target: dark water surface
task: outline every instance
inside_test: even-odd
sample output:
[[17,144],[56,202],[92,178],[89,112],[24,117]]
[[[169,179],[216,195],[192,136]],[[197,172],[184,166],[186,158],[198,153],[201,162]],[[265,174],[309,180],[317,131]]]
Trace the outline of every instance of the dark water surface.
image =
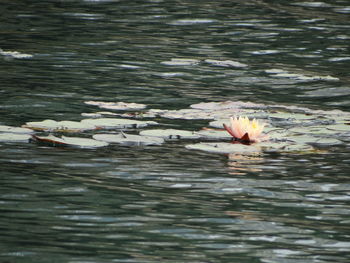
[[[0,262],[192,262],[196,263],[223,262],[251,263],[255,262],[302,263],[350,262],[350,238],[350,152],[349,143],[314,153],[267,153],[257,157],[234,157],[186,150],[182,141],[154,147],[123,147],[115,145],[94,150],[52,148],[30,144],[0,143]],[[17,1],[3,0],[0,4],[0,46],[4,54],[0,56],[0,124],[19,126],[28,121],[54,120],[80,120],[82,112],[92,112],[96,109],[83,103],[87,100],[118,101],[145,103],[151,108],[181,109],[197,102],[239,100],[269,104],[295,105],[317,109],[350,111],[350,49],[350,2],[341,0],[320,2],[294,1],[107,1]],[[206,63],[206,59],[238,61],[248,67],[221,67]],[[269,73],[272,68],[308,77],[277,77]],[[196,63],[185,65],[170,65],[175,58],[196,59]],[[20,55],[4,53],[18,51]]]

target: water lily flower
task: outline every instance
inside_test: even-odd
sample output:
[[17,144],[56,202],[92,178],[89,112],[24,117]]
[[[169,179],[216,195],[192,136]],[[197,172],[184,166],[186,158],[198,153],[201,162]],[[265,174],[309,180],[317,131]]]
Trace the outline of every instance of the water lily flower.
[[224,127],[229,134],[236,140],[249,143],[252,142],[258,142],[266,138],[268,136],[263,135],[262,132],[265,125],[259,122],[255,119],[251,120],[250,121],[248,117],[236,117],[232,118],[231,116],[230,121],[230,125],[228,125],[224,124]]

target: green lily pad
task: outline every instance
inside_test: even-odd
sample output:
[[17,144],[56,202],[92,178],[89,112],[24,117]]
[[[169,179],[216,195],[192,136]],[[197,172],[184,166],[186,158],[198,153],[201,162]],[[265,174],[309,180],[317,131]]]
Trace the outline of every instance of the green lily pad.
[[32,136],[30,134],[14,133],[0,133],[0,142],[29,142]]
[[116,102],[112,102],[94,101],[84,101],[85,104],[97,106],[101,108],[115,110],[139,110],[143,109],[147,107],[145,104],[134,103]]
[[204,62],[215,66],[226,67],[243,68],[249,66],[246,64],[240,63],[240,62],[229,60],[220,60],[206,59]]
[[21,127],[29,128],[34,130],[47,131],[72,132],[79,132],[96,129],[96,126],[88,123],[84,123],[75,121],[63,121],[47,120],[43,120],[45,121],[37,122],[28,122],[24,125]]
[[341,124],[341,123],[339,124],[329,125],[328,124],[327,129],[332,130],[339,132],[350,132],[350,125],[345,124]]
[[272,113],[267,116],[270,118],[280,120],[288,120],[295,121],[299,120],[302,121],[307,120],[311,120],[317,118],[317,116],[313,116],[309,115],[296,113],[284,112],[278,112],[276,113]]
[[118,143],[124,145],[130,146],[137,145],[135,146],[144,145],[159,145],[163,143],[164,143],[164,139],[162,138],[147,136],[134,135],[122,133],[118,133],[120,134],[99,134],[93,135],[94,140],[104,141],[110,143]]
[[188,149],[193,150],[207,151],[205,152],[217,153],[228,154],[232,153],[247,154],[247,155],[254,154],[254,155],[260,152],[259,148],[253,145],[245,145],[238,143],[237,144],[220,142],[218,143],[203,143],[191,144],[184,146]]
[[74,137],[65,137],[67,136],[58,137],[51,135],[47,136],[33,136],[34,140],[40,143],[44,143],[51,146],[66,146],[82,148],[95,148],[107,146],[108,144],[107,142],[99,141],[92,139],[88,138]]
[[272,142],[271,141],[267,142],[259,143],[259,145],[265,153],[266,152],[309,152],[314,150],[314,149],[311,145],[305,144],[298,144],[285,141],[286,142]]
[[8,126],[6,125],[0,125],[0,133],[5,132],[3,133],[8,133],[25,134],[31,134],[35,132],[31,129],[19,127]]
[[288,139],[298,144],[309,144],[316,143],[319,139],[319,138],[308,135],[298,135],[296,136],[289,136]]
[[304,135],[300,135],[302,136],[292,136],[288,137],[288,139],[293,141],[298,144],[308,144],[318,146],[332,146],[344,144],[341,141],[335,138],[322,138]]
[[219,128],[219,129],[223,128],[223,124],[227,124],[229,123],[229,119],[221,119],[217,120],[209,122],[209,126],[215,128]]
[[212,139],[218,140],[216,139],[228,140],[232,139],[232,136],[225,130],[202,130],[197,132],[197,134],[203,139],[214,140]]
[[[267,108],[267,106],[263,104],[258,104],[250,102],[234,101],[224,101],[222,102],[204,102],[190,105],[190,107],[194,109],[209,110],[220,110],[229,109],[233,110],[246,109],[260,109]],[[232,115],[236,114],[234,113],[236,112],[232,111]]]
[[172,110],[164,111],[163,113],[159,114],[161,117],[171,119],[185,119],[189,120],[198,119],[213,119],[213,117],[208,113],[201,110],[193,109],[182,109],[180,110]]
[[288,130],[288,132],[292,133],[301,134],[311,134],[315,136],[318,135],[327,135],[329,136],[335,134],[335,131],[333,130],[328,129],[327,126],[311,126],[307,127],[295,127]]
[[161,62],[161,64],[171,66],[190,66],[197,65],[200,61],[196,59],[178,58],[173,58],[169,61],[165,61]]
[[99,118],[95,119],[85,119],[80,122],[87,125],[91,125],[97,127],[101,129],[113,129],[118,128],[116,129],[133,128],[140,128],[145,127],[149,125],[155,125],[159,123],[152,121],[143,121],[128,119],[108,118]]
[[140,132],[140,135],[145,136],[150,136],[164,138],[165,140],[182,139],[199,139],[200,137],[196,132],[183,130],[171,129],[156,129],[152,130],[145,130]]
[[321,138],[315,142],[314,145],[321,147],[334,146],[338,145],[342,145],[343,143],[343,142],[337,139],[333,138]]

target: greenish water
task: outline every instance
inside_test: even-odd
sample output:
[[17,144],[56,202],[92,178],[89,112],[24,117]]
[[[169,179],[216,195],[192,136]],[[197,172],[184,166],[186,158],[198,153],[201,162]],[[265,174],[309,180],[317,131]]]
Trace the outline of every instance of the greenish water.
[[[312,153],[266,153],[258,157],[230,159],[224,155],[205,153],[185,149],[186,142],[180,141],[152,147],[123,147],[116,145],[93,150],[52,148],[29,143],[0,143],[0,262],[182,262],[205,263],[214,262],[343,263],[349,261],[350,237],[349,203],[350,199],[349,169],[350,159],[349,143]],[[151,108],[176,109],[187,108],[190,104],[211,101],[240,100],[271,105],[278,104],[306,107],[314,109],[349,111],[350,91],[349,18],[350,6],[348,1],[303,2],[290,1],[173,1],[1,1],[0,34],[0,124],[19,126],[29,121],[54,120],[80,120],[82,112],[92,112],[97,109],[83,103],[88,100],[137,102],[146,104]],[[224,67],[206,63],[207,59],[245,63],[248,67]],[[273,68],[311,78],[278,77],[268,72]],[[199,63],[174,65],[168,62],[175,58],[194,59]],[[168,120],[167,125],[187,128],[194,123]],[[207,122],[197,122],[195,126],[200,127]]]

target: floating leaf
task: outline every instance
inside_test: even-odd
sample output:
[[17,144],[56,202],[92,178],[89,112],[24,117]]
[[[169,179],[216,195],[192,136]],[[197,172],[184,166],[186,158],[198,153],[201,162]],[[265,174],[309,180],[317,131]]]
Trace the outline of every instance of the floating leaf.
[[288,130],[288,132],[292,133],[303,134],[307,134],[311,136],[312,135],[316,136],[323,135],[331,136],[335,134],[336,132],[333,130],[328,129],[327,126],[310,126],[308,127],[295,127]]
[[227,143],[222,142],[218,143],[201,143],[186,145],[185,147],[188,149],[194,150],[198,150],[215,153],[219,153],[228,154],[232,153],[247,154],[254,154],[254,155],[260,152],[259,148],[253,145],[246,145],[238,143],[235,144],[231,143]]
[[209,113],[201,110],[191,109],[182,109],[180,110],[172,110],[166,111],[160,114],[159,115],[164,118],[175,119],[185,119],[189,120],[200,119],[213,119],[214,117]]
[[83,148],[95,148],[107,146],[108,144],[107,142],[99,141],[92,139],[88,138],[74,137],[69,137],[63,136],[60,138],[52,135],[46,136],[39,136],[33,135],[33,139],[39,142],[47,144],[51,146],[67,146]]
[[195,104],[190,105],[190,107],[195,109],[210,110],[214,110],[233,109],[252,108],[256,108],[260,109],[268,107],[267,106],[263,104],[258,104],[250,102],[234,101],[226,101],[222,102],[206,102]]
[[350,132],[350,125],[346,124],[334,124],[336,125],[331,125],[327,126],[327,130],[328,129],[340,132]]
[[0,133],[0,142],[29,142],[31,138],[31,135],[27,134],[15,133]]
[[286,142],[270,142],[272,141],[268,142],[259,143],[259,145],[265,153],[266,152],[300,152],[298,153],[305,152],[309,152],[314,150],[314,149],[311,145],[303,144],[297,144],[285,141]]
[[222,129],[224,126],[223,125],[229,122],[228,119],[219,119],[221,120],[216,120],[209,123],[209,126],[212,127]]
[[320,138],[322,139],[318,139],[314,144],[313,142],[313,145],[321,147],[325,147],[332,146],[342,145],[343,143],[343,142],[337,139],[333,138]]
[[111,102],[93,101],[86,101],[83,103],[90,105],[98,106],[98,107],[106,109],[119,110],[138,110],[143,109],[147,107],[145,104],[134,103],[116,102]]
[[228,67],[243,68],[248,66],[249,65],[238,62],[230,60],[220,60],[206,59],[205,62],[215,66]]
[[298,135],[296,136],[290,136],[289,135],[288,140],[290,140],[298,144],[309,144],[316,143],[319,138],[311,136],[305,135]]
[[155,129],[153,130],[145,130],[140,132],[140,135],[145,136],[150,136],[163,138],[167,140],[176,139],[197,139],[201,137],[196,133],[197,132],[183,130],[171,129]]
[[177,58],[173,58],[169,61],[165,61],[161,62],[161,64],[171,66],[191,66],[195,65],[199,63],[199,60],[195,59]]
[[31,129],[19,127],[8,126],[4,125],[0,125],[0,132],[10,133],[23,134],[31,134],[35,132]]
[[80,122],[87,125],[91,125],[103,129],[112,129],[119,128],[117,129],[132,128],[140,128],[145,127],[149,125],[155,125],[159,123],[152,121],[141,121],[128,119],[108,118],[99,118],[95,119],[85,119]]
[[29,128],[34,130],[47,131],[68,132],[79,132],[96,129],[96,126],[86,123],[79,122],[75,121],[61,121],[47,120],[43,120],[45,121],[37,122],[28,122],[24,125],[21,127]]
[[148,136],[144,136],[127,134],[123,133],[115,134],[99,134],[93,135],[93,138],[97,140],[104,141],[110,143],[118,143],[124,145],[130,146],[137,145],[135,146],[142,145],[159,145],[165,142],[163,138],[161,138]]
[[302,74],[296,73],[289,73],[289,72],[285,70],[275,69],[268,69],[270,70],[265,70],[266,73],[273,74],[272,76],[274,77],[285,78],[289,78],[302,81],[339,81],[339,78],[333,77],[328,75],[326,76],[321,76],[317,75],[311,76],[307,76]]
[[217,139],[230,140],[233,138],[227,132],[226,130],[220,130],[207,129],[199,131],[196,133],[203,139],[211,139],[209,140]]

